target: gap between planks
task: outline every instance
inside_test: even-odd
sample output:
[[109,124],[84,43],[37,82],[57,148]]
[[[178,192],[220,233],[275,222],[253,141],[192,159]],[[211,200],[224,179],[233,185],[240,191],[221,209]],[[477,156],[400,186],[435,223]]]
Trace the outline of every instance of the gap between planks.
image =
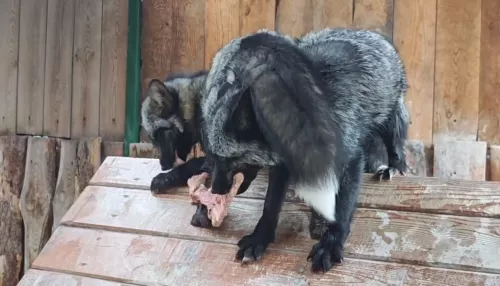
[[[370,181],[371,174],[365,174],[365,179],[358,200],[358,206],[368,208],[440,214],[446,214],[495,218],[500,218],[500,182],[479,182],[455,179],[449,179],[429,177],[395,177],[391,182],[376,182]],[[158,162],[154,159],[115,157],[107,157],[91,180],[90,185],[148,190],[150,182],[154,176],[161,172]],[[267,186],[266,172],[264,169],[252,183],[249,189],[237,197],[246,198],[264,199]],[[296,197],[292,185],[287,195],[287,201],[299,201]],[[187,188],[172,189],[172,193],[187,193]]]
[[[494,249],[499,249],[500,237],[497,232],[500,227],[500,219],[472,218],[467,219],[448,215],[421,214],[395,211],[382,211],[359,208],[356,212],[351,234],[346,247],[346,253],[353,257],[369,257],[374,260],[442,267],[465,270],[480,270],[489,273],[500,273],[500,263],[494,262],[499,253],[493,253]],[[229,244],[234,244],[244,235],[250,233],[261,215],[263,201],[251,199],[235,198],[230,208],[229,215],[222,226],[215,230],[202,229],[190,226],[189,222],[196,208],[190,204],[187,196],[177,195],[168,195],[161,198],[154,198],[142,190],[116,189],[105,187],[88,187],[62,220],[65,225],[111,230],[123,232]],[[281,212],[276,243],[269,246],[273,249],[288,250],[307,253],[315,242],[309,238],[308,226],[310,218],[307,206],[295,203],[285,203]],[[449,249],[453,249],[451,257]]]
[[315,275],[310,272],[310,265],[305,258],[286,251],[269,250],[260,262],[242,268],[238,262],[231,261],[237,247],[215,243],[199,242],[169,238],[60,226],[33,265],[38,269],[52,269],[86,275],[118,279],[144,285],[160,284],[165,285],[190,285],[195,282],[204,281],[206,285],[262,285],[266,284],[279,285],[331,285],[331,283],[338,283],[366,285],[371,282],[412,285],[419,285],[423,282],[439,285],[458,285],[465,280],[478,285],[497,285],[500,281],[500,275],[443,269],[429,267],[406,265],[347,258],[342,265],[320,275]]

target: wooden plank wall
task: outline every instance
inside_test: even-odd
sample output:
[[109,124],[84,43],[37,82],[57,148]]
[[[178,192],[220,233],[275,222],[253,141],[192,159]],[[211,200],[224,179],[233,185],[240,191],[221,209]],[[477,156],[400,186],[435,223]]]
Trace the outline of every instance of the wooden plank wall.
[[53,137],[78,139],[99,136],[108,141],[123,141],[125,122],[125,91],[128,23],[128,1],[114,0],[7,0],[0,3],[0,93],[0,134],[44,135]]
[[42,249],[50,236],[60,223],[63,216],[88,184],[90,180],[101,164],[103,155],[121,155],[113,152],[102,154],[102,141],[100,137],[77,140],[59,139],[47,137],[11,135],[13,136],[0,136],[0,219],[1,223],[0,234],[0,286],[16,285],[23,273],[30,269],[32,262]]
[[[412,173],[417,175],[448,174],[469,174],[463,178],[487,179],[500,177],[495,168],[486,172],[486,166],[500,166],[499,158],[496,151],[487,156],[484,145],[495,150],[500,143],[500,52],[500,7],[500,2],[496,0],[264,0],[207,0],[203,1],[161,0],[144,0],[143,5],[143,70],[142,79],[143,90],[152,78],[162,78],[170,72],[193,71],[210,67],[211,59],[217,50],[233,38],[264,28],[275,30],[298,37],[310,31],[339,26],[374,29],[391,39],[399,51],[407,70],[409,86],[406,102],[411,116],[409,134],[410,143],[407,152],[412,159],[424,157],[412,166]],[[464,153],[460,157],[467,158],[468,165],[453,156],[451,152],[433,152],[436,144],[438,149]],[[148,138],[142,133],[141,141],[150,142]]]

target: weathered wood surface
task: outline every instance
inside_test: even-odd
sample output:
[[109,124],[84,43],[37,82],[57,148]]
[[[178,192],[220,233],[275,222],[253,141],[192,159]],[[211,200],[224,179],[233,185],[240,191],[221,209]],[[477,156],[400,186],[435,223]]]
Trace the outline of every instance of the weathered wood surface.
[[313,4],[313,30],[320,30],[329,27],[350,27],[352,23],[354,8],[354,0],[337,0],[333,1],[329,0],[312,0]]
[[94,174],[97,172],[101,163],[101,149],[102,139],[99,137],[95,138],[91,138],[79,140],[77,150],[76,164],[77,168],[75,190],[75,195],[77,196],[82,193],[85,188],[89,183]]
[[312,7],[314,1],[308,0],[280,0],[277,7],[276,14],[276,29],[282,33],[287,34],[293,37],[300,37],[311,31],[313,27],[313,16],[314,18]]
[[139,158],[159,158],[159,152],[157,148],[150,143],[131,143],[129,146],[129,151],[130,157]]
[[204,67],[208,69],[210,68],[212,59],[218,51],[221,48],[235,38],[239,36],[240,28],[240,1],[228,0],[206,0],[205,19],[205,63]]
[[18,68],[19,36],[19,22],[20,12],[19,10],[20,0],[0,1],[0,39],[2,39],[0,42],[0,102],[2,103],[0,106],[0,135],[15,133],[16,131],[17,103],[17,90]]
[[18,285],[19,286],[77,286],[75,285],[82,286],[131,286],[130,284],[126,284],[117,282],[103,280],[81,276],[60,273],[40,270],[31,269],[26,273],[25,273]]
[[433,143],[452,140],[465,140],[476,141],[478,124],[479,81],[480,65],[481,6],[481,1],[457,0],[438,0],[437,4],[436,37],[434,107]]
[[16,285],[22,271],[23,253],[23,221],[19,204],[25,169],[24,169],[26,154],[27,138],[20,136],[1,136],[0,139],[0,285],[5,286]]
[[47,10],[47,21],[45,65],[44,100],[43,101],[43,134],[47,136],[67,138],[71,137],[71,113],[72,85],[73,77],[72,73],[73,45],[75,6],[76,1],[70,0],[49,0]]
[[[346,247],[346,253],[351,256],[392,261],[406,261],[415,264],[442,264],[464,269],[483,268],[500,272],[500,234],[496,231],[500,226],[500,219],[440,215],[410,212],[376,210],[360,208],[355,215],[351,234]],[[101,187],[88,187],[62,221],[67,225],[113,230],[123,229],[129,232],[190,239],[204,240],[234,244],[244,235],[252,232],[262,213],[263,200],[235,198],[230,208],[229,214],[220,228],[212,231],[194,227],[189,225],[194,209],[187,195],[167,195],[160,197],[154,197],[149,193],[142,190],[116,189]],[[315,241],[308,239],[309,209],[305,205],[293,203],[285,203],[280,218],[276,242],[269,247],[304,252],[309,251]],[[453,249],[453,254],[448,253],[449,249]]]
[[31,268],[31,264],[49,238],[51,233],[52,221],[52,209],[51,205],[56,185],[56,147],[57,143],[56,139],[43,137],[29,137],[27,147],[26,164],[23,183],[20,200],[20,207],[24,224],[24,272]]
[[101,44],[102,12],[103,4],[102,0],[80,0],[75,2],[75,20],[73,37],[74,41],[73,56],[72,108],[71,113],[71,139],[77,139],[83,137],[97,137],[99,134],[99,108],[101,68]]
[[394,30],[393,41],[399,52],[404,63],[407,74],[407,80],[410,87],[405,98],[407,107],[410,115],[409,139],[422,140],[426,146],[430,146],[432,142],[433,118],[434,76],[436,24],[436,0],[397,0],[394,4]]
[[476,273],[401,264],[379,262],[355,259],[345,259],[344,264],[324,274],[311,275],[309,265],[305,259],[308,253],[270,249],[259,263],[248,267],[241,267],[238,262],[233,262],[236,247],[231,245],[200,241],[186,240],[151,235],[79,228],[59,227],[35,262],[34,267],[38,269],[55,269],[80,275],[105,278],[121,282],[145,285],[159,284],[166,285],[188,285],[199,284],[202,280],[204,285],[330,285],[334,284],[347,285],[461,285],[465,281],[474,285],[495,285],[500,283],[500,276],[494,274]]
[[[371,175],[366,174],[358,202],[361,207],[388,209],[406,211],[417,211],[444,214],[457,214],[500,218],[500,185],[493,182],[475,182],[466,180],[426,177],[395,177],[392,182],[377,183],[370,180]],[[150,185],[151,179],[161,171],[158,159],[146,159],[119,157],[108,157],[90,181],[90,185],[109,186],[148,190]],[[251,187],[244,193],[237,196],[244,198],[264,198],[267,182],[264,169],[252,183]],[[287,201],[297,201],[293,191],[293,184],[287,195]],[[187,193],[186,187],[171,191],[173,193]]]
[[486,169],[487,143],[479,141],[443,141],[441,142],[436,142],[434,146],[434,176],[442,178],[453,178],[480,181],[486,181]]
[[17,134],[33,134],[40,135],[43,131],[43,113],[45,66],[47,14],[47,0],[41,0],[39,1],[20,1],[19,56],[18,79],[18,83],[17,104]]
[[126,72],[127,50],[128,24],[128,1],[114,0],[103,1],[102,16],[102,35],[101,66],[99,114],[99,134],[104,140],[123,141],[125,126],[125,109],[126,87]]
[[496,145],[497,146],[490,146],[489,163],[489,176],[488,180],[495,181],[500,181],[500,146]]
[[264,191],[267,184],[266,172],[261,173],[247,192],[235,198],[230,207],[229,214],[219,229],[204,229],[191,226],[190,221],[196,207],[191,205],[186,188],[179,188],[166,195],[154,196],[147,190],[152,177],[159,172],[159,161],[155,159],[108,157],[93,177],[90,184],[63,217],[60,225],[33,264],[33,269],[53,271],[114,282],[142,285],[191,285],[195,284],[214,285],[335,285],[463,285],[463,280],[472,285],[495,285],[500,283],[500,215],[500,183],[417,177],[395,177],[391,182],[376,182],[365,179],[350,234],[346,244],[346,258],[343,264],[324,274],[312,274],[306,257],[315,241],[311,239],[309,231],[310,209],[293,195],[293,185],[280,215],[276,239],[260,262],[244,267],[234,260],[237,242],[244,235],[251,233],[262,213]]
[[55,190],[52,202],[53,216],[52,233],[59,225],[61,219],[75,201],[77,197],[76,191],[77,171],[77,155],[78,141],[74,140],[59,140],[59,147],[60,153],[59,157],[58,172]]
[[268,0],[240,0],[240,35],[243,36],[247,34],[253,33],[260,29],[274,30],[275,24],[276,1]]
[[423,142],[419,140],[409,140],[406,142],[405,151],[408,168],[408,175],[423,177],[427,176],[428,157],[426,153],[426,149]]
[[353,0],[354,9],[353,22],[353,27],[361,28],[372,29],[381,33],[390,39],[392,39],[393,33],[393,12],[394,0]]

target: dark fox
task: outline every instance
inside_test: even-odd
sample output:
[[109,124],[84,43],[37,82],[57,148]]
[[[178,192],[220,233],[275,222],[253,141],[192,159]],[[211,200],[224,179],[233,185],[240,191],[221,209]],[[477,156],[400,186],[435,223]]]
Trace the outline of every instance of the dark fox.
[[200,101],[203,121],[202,144],[213,160],[212,193],[225,194],[230,189],[233,175],[250,167],[269,168],[269,183],[262,216],[253,233],[242,238],[238,244],[237,258],[248,261],[261,259],[269,243],[274,241],[278,219],[289,182],[295,181],[297,194],[326,222],[319,242],[313,247],[308,257],[312,262],[312,271],[327,271],[342,261],[344,244],[349,234],[365,163],[365,147],[373,143],[373,136],[382,138],[387,151],[388,165],[379,169],[378,176],[388,179],[398,171],[403,175],[406,170],[404,147],[408,118],[404,102],[407,85],[404,67],[394,47],[380,34],[366,30],[352,30],[339,28],[310,33],[298,40],[273,32],[263,31],[233,40],[222,48],[215,56],[205,84],[205,94]]

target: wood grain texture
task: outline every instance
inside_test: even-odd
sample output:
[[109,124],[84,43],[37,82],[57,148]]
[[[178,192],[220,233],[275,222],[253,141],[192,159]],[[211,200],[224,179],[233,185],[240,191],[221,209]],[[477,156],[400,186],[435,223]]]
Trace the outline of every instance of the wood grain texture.
[[99,134],[104,140],[123,140],[125,125],[126,74],[127,46],[128,24],[128,1],[114,0],[103,1],[102,18],[102,39],[101,62],[100,97]]
[[2,39],[0,42],[0,102],[3,102],[0,106],[0,135],[11,134],[15,134],[16,130],[17,104],[17,90],[18,68],[19,36],[20,4],[20,0],[0,1],[0,39]]
[[422,140],[426,146],[430,146],[432,142],[433,114],[434,82],[435,49],[436,25],[436,0],[397,0],[394,4],[394,32],[393,41],[396,46],[405,66],[409,88],[405,100],[410,116],[410,125],[408,133],[408,138],[416,140]]
[[[437,213],[442,214],[455,214],[475,216],[500,218],[500,187],[499,183],[473,181],[454,179],[426,177],[396,177],[390,182],[380,183],[371,181],[371,175],[366,174],[358,200],[358,207],[377,208],[388,210],[394,210]],[[121,157],[107,157],[92,179],[89,185],[104,186],[112,186],[148,190],[153,177],[162,171],[158,159],[145,159]],[[252,183],[249,189],[237,197],[248,198],[264,198],[267,187],[267,173],[263,170]],[[287,201],[298,201],[294,191],[294,186],[290,185],[290,190],[287,194]],[[187,188],[173,189],[171,193],[187,193]]]
[[350,27],[352,24],[354,9],[354,0],[312,0],[313,6],[313,30],[320,30],[325,28],[342,27]]
[[[173,39],[172,46],[170,71],[175,72],[195,72],[204,68],[205,24],[205,1],[187,0],[173,0],[173,13],[172,17],[173,23],[172,32]],[[166,76],[163,73],[161,77]]]
[[97,137],[99,134],[99,114],[101,65],[101,44],[102,14],[103,3],[102,0],[80,0],[75,2],[75,11],[73,63],[72,101],[71,118],[71,139],[78,139],[84,137]]
[[77,178],[77,155],[78,141],[74,140],[59,140],[59,147],[60,151],[58,169],[57,179],[52,202],[53,217],[52,232],[59,226],[61,219],[74,202],[78,195],[75,190]]
[[39,270],[31,269],[23,275],[22,279],[17,286],[67,286],[69,285],[74,286],[78,285],[79,286],[131,286],[130,284],[126,284],[122,283],[104,280],[93,278],[75,275]]
[[99,168],[101,161],[101,149],[102,139],[98,137],[96,138],[89,138],[82,140],[81,139],[78,143],[76,161],[76,165],[77,169],[75,187],[75,196],[81,194]]
[[[171,71],[172,61],[172,54],[174,50],[174,45],[173,24],[175,20],[173,17],[173,4],[175,0],[144,0],[142,6],[142,20],[141,43],[142,70],[141,75],[142,91],[141,95],[143,101],[146,96],[145,90],[152,79],[162,79]],[[140,138],[141,142],[151,142],[141,125]],[[204,15],[197,15],[204,18]],[[206,1],[197,1],[201,3]]]
[[406,159],[408,167],[408,175],[416,176],[421,177],[425,177],[427,174],[427,166],[428,164],[426,155],[425,150],[426,149],[423,142],[418,140],[407,140],[405,148]]
[[5,286],[12,285],[16,285],[22,272],[23,252],[23,221],[19,205],[21,190],[23,182],[26,154],[27,138],[23,136],[0,136],[0,285]]
[[500,47],[500,16],[500,1],[494,0],[482,0],[481,27],[480,60],[480,82],[479,115],[478,140],[486,141],[490,144],[500,144],[500,98],[499,94],[500,82],[500,53],[498,52]]
[[35,267],[42,269],[56,269],[67,272],[145,285],[187,285],[198,284],[203,280],[205,285],[343,285],[460,285],[465,281],[474,285],[495,285],[500,283],[499,275],[456,271],[434,268],[351,259],[345,259],[344,264],[322,275],[313,275],[304,257],[307,253],[288,252],[270,249],[258,264],[242,268],[238,262],[233,262],[236,247],[231,245],[153,236],[85,229],[61,227],[56,232],[35,262]]
[[56,185],[56,148],[57,143],[56,139],[43,137],[29,137],[27,145],[27,151],[25,173],[20,200],[20,207],[24,223],[24,272],[31,268],[32,263],[50,237],[52,224],[52,207],[51,205]]
[[[350,256],[389,261],[406,261],[412,264],[443,264],[462,269],[485,268],[500,272],[500,262],[497,258],[500,253],[500,235],[495,231],[500,225],[500,219],[454,216],[395,211],[387,211],[359,208],[355,214],[351,234],[347,242],[346,251]],[[209,230],[191,226],[190,221],[195,209],[191,204],[188,195],[165,195],[156,198],[141,190],[115,189],[100,187],[89,187],[63,219],[65,225],[121,231],[189,239],[236,244],[241,237],[252,232],[261,215],[264,202],[262,200],[235,198],[230,207],[229,213],[220,228]],[[315,242],[309,238],[308,226],[310,217],[309,208],[305,205],[293,203],[285,203],[281,212],[275,242],[269,247],[293,251],[308,252]]]
[[478,181],[486,181],[486,167],[487,143],[483,141],[479,142],[471,141],[449,141],[447,142],[437,142],[434,146],[434,176],[444,178],[454,178]]
[[20,8],[19,49],[18,85],[17,114],[17,133],[24,134],[41,135],[43,132],[43,119],[44,84],[46,43],[47,13],[47,0],[41,0],[39,1],[21,1]]
[[313,1],[309,0],[280,0],[278,3],[276,17],[276,29],[280,32],[288,35],[294,37],[300,37],[311,31],[313,28]]
[[437,5],[435,72],[435,83],[433,127],[433,142],[453,140],[465,140],[476,141],[478,124],[479,81],[481,18],[481,1],[455,0],[438,0]]
[[240,32],[240,1],[228,0],[206,0],[205,19],[205,68],[209,69],[211,65],[212,59],[219,50],[220,48],[229,43],[234,38],[238,37]]
[[394,0],[353,0],[354,9],[353,22],[353,26],[359,28],[372,29],[384,35],[390,39],[392,39],[393,31],[393,10]]
[[130,157],[139,158],[159,158],[159,152],[158,150],[153,144],[149,143],[133,143],[129,145],[130,151],[129,150]]
[[73,40],[75,7],[75,1],[71,0],[48,0],[47,17],[47,25],[45,65],[45,78],[44,89],[43,112],[44,116],[43,123],[43,134],[49,136],[67,138],[71,137],[71,121],[72,79]]
[[[151,80],[165,77],[168,72],[170,72],[173,47],[173,37],[172,30],[174,18],[173,17],[173,0],[145,0],[142,5],[143,7],[141,48],[141,52],[143,61],[142,66],[142,90],[144,91]],[[143,100],[146,96],[145,92],[142,92]]]
[[256,32],[260,29],[275,30],[275,24],[276,0],[240,0],[240,32],[239,32],[241,36]]
[[496,145],[494,146],[490,146],[489,149],[489,173],[488,180],[495,181],[500,181],[500,146]]
[[101,149],[101,162],[102,162],[109,156],[123,156],[123,142],[114,142],[104,141],[106,142],[102,142]]

